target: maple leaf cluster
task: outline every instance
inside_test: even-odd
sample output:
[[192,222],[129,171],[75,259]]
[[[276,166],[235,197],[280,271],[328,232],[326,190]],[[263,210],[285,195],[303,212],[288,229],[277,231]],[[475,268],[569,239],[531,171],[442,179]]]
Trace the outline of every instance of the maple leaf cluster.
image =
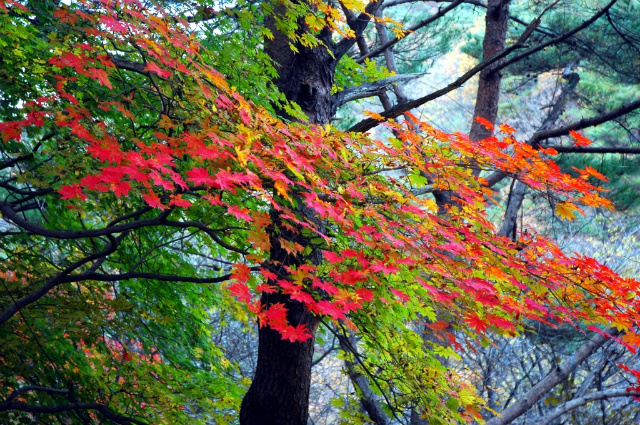
[[[304,325],[288,321],[286,303],[265,301],[265,294],[278,294],[293,303],[302,304],[308,312],[355,330],[362,326],[362,315],[403,311],[407,317],[430,317],[441,311],[450,326],[430,326],[434,332],[455,345],[454,329],[465,331],[473,338],[491,331],[512,336],[523,329],[525,318],[554,325],[559,322],[613,325],[633,336],[638,324],[638,281],[622,278],[590,258],[566,255],[551,241],[528,230],[516,241],[498,236],[485,211],[494,194],[472,170],[498,171],[518,179],[535,189],[554,195],[559,216],[570,219],[581,205],[611,207],[587,179],[604,177],[587,168],[574,177],[562,172],[550,158],[552,150],[536,149],[515,139],[511,127],[499,126],[505,137],[472,142],[464,134],[446,134],[410,116],[409,123],[384,122],[394,133],[394,137],[380,142],[365,134],[347,134],[330,127],[282,122],[236,93],[207,61],[206,50],[196,42],[186,21],[146,12],[140,2],[105,2],[99,12],[90,14],[64,6],[56,12],[56,19],[75,23],[76,33],[47,60],[52,74],[46,96],[25,101],[24,119],[0,124],[5,143],[53,126],[60,135],[60,143],[69,143],[83,156],[74,163],[78,172],[65,174],[56,187],[61,199],[80,212],[111,199],[175,214],[215,217],[216,229],[206,228],[223,258],[234,264],[225,289],[255,315],[260,325],[276,329],[288,342],[306,341],[314,336]],[[133,77],[120,73],[115,64],[124,60],[105,46],[115,46],[118,52],[143,52],[147,63],[139,69],[126,62],[137,73]],[[443,215],[428,192],[449,190],[454,198]],[[270,255],[275,247],[297,261],[286,264],[274,260]],[[91,100],[81,94],[92,83],[105,95]],[[155,95],[152,101],[137,92],[123,89],[137,84]],[[136,115],[144,102],[152,104],[143,116]],[[634,351],[637,339],[621,341]],[[166,222],[180,228],[181,221]],[[322,254],[323,262],[310,260]],[[131,121],[141,124],[132,131]]]
[[[260,322],[280,329],[291,340],[310,338],[311,334],[297,331],[272,309],[282,307],[260,305],[255,297],[263,292],[278,291],[305,305],[313,313],[349,323],[348,314],[378,299],[385,303],[440,303],[481,333],[489,327],[510,331],[522,316],[538,320],[582,320],[595,316],[600,321],[614,320],[630,331],[636,320],[610,311],[614,301],[618,310],[630,308],[627,293],[636,284],[579,257],[565,257],[551,241],[529,233],[517,243],[497,236],[484,210],[492,195],[480,178],[474,178],[470,166],[513,175],[535,189],[556,193],[558,214],[569,219],[581,204],[610,206],[586,178],[567,176],[547,156],[552,153],[515,140],[510,126],[499,126],[505,137],[472,142],[463,134],[446,134],[412,117],[411,128],[391,121],[383,123],[394,130],[397,137],[389,142],[375,141],[367,135],[344,134],[327,127],[283,123],[243,99],[203,57],[204,49],[189,35],[186,21],[173,22],[139,11],[141,6],[134,1],[121,3],[118,11],[108,4],[101,14],[88,14],[64,7],[55,13],[60,20],[87,21],[78,31],[86,41],[70,45],[68,51],[60,51],[48,61],[56,75],[49,96],[28,103],[26,120],[3,123],[5,139],[19,139],[23,128],[49,125],[42,117],[54,117],[55,126],[69,129],[69,136],[96,160],[94,170],[60,187],[61,199],[76,201],[75,207],[102,194],[139,198],[152,208],[169,209],[208,204],[213,213],[223,215],[230,226],[246,225],[245,258],[237,264],[230,291],[260,317]],[[141,49],[157,63],[148,63],[143,71],[157,75],[157,88],[172,93],[178,83],[188,104],[183,111],[157,115],[158,130],[143,140],[107,123],[80,100],[74,80],[85,77],[110,90],[118,77],[112,58],[101,51],[105,39],[122,48]],[[265,210],[277,211],[281,226],[299,237],[308,232],[320,241],[327,264],[291,268],[278,274],[269,262],[269,229],[274,226]],[[446,219],[438,215],[432,198],[415,194],[420,187],[410,176],[428,175],[432,190],[453,190],[455,201],[449,206]],[[96,108],[130,118],[131,97],[120,95],[106,101],[97,100]],[[278,241],[293,257],[304,257],[305,247],[294,238]],[[404,170],[404,177],[393,177],[377,170],[388,169]],[[92,22],[105,24],[111,32],[97,31]],[[247,264],[264,269],[262,274],[252,275]],[[301,203],[313,214],[300,214]],[[581,175],[603,177],[585,169]],[[592,285],[594,275],[601,279]]]

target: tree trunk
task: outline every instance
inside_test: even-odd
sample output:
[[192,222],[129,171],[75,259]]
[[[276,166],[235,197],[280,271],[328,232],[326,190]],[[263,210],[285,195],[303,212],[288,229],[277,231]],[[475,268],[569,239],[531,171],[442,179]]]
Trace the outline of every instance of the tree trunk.
[[[259,331],[259,339],[258,360],[255,375],[251,386],[243,400],[240,413],[240,424],[245,425],[306,425],[308,420],[309,394],[311,378],[311,367],[314,348],[314,338],[301,342],[292,343],[283,339],[280,333],[264,326]],[[292,325],[303,323],[315,334],[319,320],[306,310],[302,304],[293,302],[283,295],[273,294],[269,295],[263,294],[262,301],[270,303],[283,302],[288,310],[287,318]]]
[[[304,323],[315,337],[303,343],[284,341],[278,332],[266,327],[259,330],[258,360],[254,378],[241,406],[240,425],[307,425],[312,362],[316,330],[319,320],[300,303],[290,300],[288,296],[280,294],[262,294],[263,306],[281,302],[287,307],[289,323],[294,326]],[[297,45],[298,53],[294,53],[289,46],[290,39],[275,29],[273,16],[266,16],[264,22],[274,35],[274,40],[265,41],[265,50],[276,63],[279,76],[274,82],[290,101],[296,102],[307,116],[310,124],[323,124],[329,122],[331,114],[331,91],[336,63],[325,47],[309,48]],[[278,238],[283,237],[297,242],[304,246],[305,242],[297,232],[283,232],[277,235],[272,231],[272,241],[271,261],[287,265],[309,262],[317,264],[322,260],[320,254],[315,252],[305,259],[293,258],[280,247]],[[318,36],[327,46],[331,45],[330,32]],[[299,213],[306,215],[310,213],[300,206]],[[277,214],[273,213],[274,223],[278,222]],[[276,7],[275,14],[284,12]]]
[[[489,0],[487,8],[485,34],[483,42],[483,60],[491,57],[505,48],[510,0]],[[491,66],[480,73],[474,113],[474,117],[482,117],[494,124],[497,118],[502,70],[495,70],[495,66]],[[472,123],[469,135],[470,139],[474,141],[483,139],[492,135],[492,131],[474,120]]]

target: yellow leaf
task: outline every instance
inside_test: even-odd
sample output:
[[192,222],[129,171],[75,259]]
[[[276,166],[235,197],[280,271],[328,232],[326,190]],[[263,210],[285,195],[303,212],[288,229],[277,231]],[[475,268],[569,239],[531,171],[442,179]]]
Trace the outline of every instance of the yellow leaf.
[[249,151],[247,150],[242,150],[240,149],[236,146],[235,148],[239,162],[244,166],[248,165],[247,164],[247,158],[249,154]]
[[567,202],[562,202],[557,204],[556,205],[556,213],[561,219],[570,221],[576,219],[575,211],[582,212],[577,206],[571,203]]
[[169,130],[175,127],[175,126],[171,119],[166,115],[162,115],[162,117],[158,124],[159,127],[166,130]]
[[344,6],[344,7],[350,10],[356,10],[360,12],[363,12],[367,4],[367,2],[366,1],[358,0],[344,0],[341,2]]
[[288,194],[286,188],[286,184],[280,181],[275,181],[274,186],[279,194],[288,200],[291,201],[291,199]]

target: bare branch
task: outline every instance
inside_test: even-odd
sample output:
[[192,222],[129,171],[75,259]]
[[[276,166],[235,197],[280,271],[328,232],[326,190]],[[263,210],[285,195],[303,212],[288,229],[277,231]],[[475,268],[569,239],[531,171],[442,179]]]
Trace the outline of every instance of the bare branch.
[[582,119],[559,128],[541,132],[533,136],[530,142],[532,146],[538,145],[542,140],[567,135],[573,130],[575,131],[598,125],[615,119],[630,112],[640,109],[640,98],[634,101],[603,114],[590,118]]
[[640,148],[624,147],[588,147],[566,146],[543,146],[546,148],[551,148],[555,150],[560,153],[572,153],[595,154],[640,154]]
[[[540,146],[540,142],[547,139],[567,135],[573,130],[580,130],[601,124],[615,119],[621,116],[634,111],[640,109],[640,99],[627,104],[603,114],[590,118],[577,121],[556,129],[544,131],[534,134],[528,143],[534,146]],[[574,153],[597,154],[611,153],[616,154],[640,154],[640,148],[622,147],[588,147],[566,146],[559,146],[545,145],[544,148],[552,148],[561,153]],[[500,171],[496,171],[486,178],[488,187],[492,187],[508,176]]]
[[92,410],[98,411],[107,419],[117,424],[126,425],[147,425],[147,423],[137,419],[117,414],[112,411],[105,405],[97,403],[72,403],[50,406],[33,405],[21,402],[13,401],[8,401],[4,402],[0,402],[0,411],[16,410],[36,414],[54,414],[69,411]]
[[425,73],[414,73],[412,74],[408,74],[394,75],[390,77],[370,83],[350,88],[339,92],[332,96],[332,108],[337,108],[347,103],[355,100],[379,95],[385,92],[391,84],[401,83],[415,79],[425,75]]
[[18,389],[12,392],[6,400],[8,402],[13,401],[21,395],[28,392],[38,391],[51,393],[62,394],[68,394],[70,390],[66,389],[58,389],[49,387],[39,386],[31,385],[33,386],[25,386]]
[[[395,107],[380,114],[385,118],[395,118],[401,115],[405,112],[445,95],[450,92],[460,87],[466,82],[478,73],[492,65],[514,51],[523,47],[525,42],[540,22],[539,16],[523,33],[517,41],[512,45],[475,66],[453,82],[441,89],[420,98],[407,102],[396,105]],[[368,118],[352,126],[348,131],[355,132],[365,132],[377,126],[380,122],[372,118]]]
[[[414,32],[428,25],[442,17],[447,13],[455,8],[464,2],[464,0],[454,0],[451,4],[444,8],[440,8],[437,13],[422,21],[408,28],[406,31]],[[372,50],[356,59],[356,63],[363,63],[365,59],[377,56],[403,39],[394,37],[377,48]]]
[[591,25],[606,13],[618,0],[613,0],[590,18],[582,23],[582,24],[567,32],[546,42],[540,44],[517,55],[516,55],[500,64],[497,68],[502,69],[531,55],[547,47],[563,42],[572,36]]
[[[366,5],[364,12],[360,13],[357,17],[351,13],[345,12],[347,23],[354,32],[356,37],[344,38],[334,45],[332,51],[337,61],[353,46],[357,39],[364,31],[369,24],[372,14],[373,16],[383,2],[383,0],[375,0]],[[348,10],[344,6],[343,9]]]
[[[507,425],[523,414],[544,397],[557,385],[562,382],[581,364],[591,356],[594,352],[605,344],[609,339],[605,336],[601,334],[596,334],[576,350],[574,355],[555,368],[552,372],[535,385],[525,394],[511,405],[502,411],[499,416],[493,418],[486,422],[487,425]],[[603,332],[613,337],[620,335],[620,332],[615,328],[609,328]]]
[[610,390],[600,391],[588,394],[582,397],[576,398],[561,404],[555,408],[549,413],[535,422],[540,425],[545,425],[549,424],[564,414],[581,406],[597,400],[602,400],[620,397],[640,397],[640,393],[636,392],[629,392],[625,389],[616,389],[614,390]]

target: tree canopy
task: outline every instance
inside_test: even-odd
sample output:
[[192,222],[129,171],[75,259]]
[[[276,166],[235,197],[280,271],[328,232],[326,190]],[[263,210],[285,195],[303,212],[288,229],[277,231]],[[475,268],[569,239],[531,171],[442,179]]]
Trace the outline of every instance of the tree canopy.
[[[461,352],[490,342],[493,335],[515,337],[541,324],[555,327],[564,324],[596,336],[582,352],[587,357],[609,337],[634,353],[638,342],[638,283],[583,255],[564,253],[552,240],[531,229],[493,223],[487,209],[502,201],[495,182],[509,178],[520,187],[530,191],[545,195],[559,218],[572,221],[587,208],[614,208],[596,185],[608,179],[591,164],[565,172],[552,160],[559,150],[586,149],[591,142],[578,131],[593,124],[546,128],[521,142],[515,129],[480,110],[469,135],[441,131],[410,112],[432,94],[412,100],[395,91],[395,104],[368,115],[345,131],[330,123],[339,105],[368,96],[387,96],[384,90],[410,78],[388,64],[379,65],[347,52],[366,38],[368,22],[395,27],[396,37],[380,41],[382,52],[406,34],[401,24],[381,13],[381,3],[342,2],[342,9],[320,2],[274,2],[217,4],[170,2],[150,5],[136,0],[37,2],[6,0],[0,5],[0,134],[0,332],[0,419],[9,423],[238,423],[307,424],[308,378],[319,326],[341,341],[347,373],[364,379],[353,399],[381,403],[382,412],[397,421],[415,414],[434,423],[480,422],[485,404],[468,380],[445,364]],[[213,335],[233,320],[250,330],[257,321],[259,356],[253,381],[244,378]],[[484,58],[468,77],[508,63],[540,24],[537,19],[513,43]],[[345,415],[352,423],[373,418],[374,407]],[[571,146],[545,146],[547,138],[571,134]],[[637,101],[613,106],[612,116],[636,108]],[[455,1],[430,17],[446,13],[465,2]],[[374,136],[363,131],[382,126],[388,132]],[[618,78],[632,78],[634,72],[620,68]],[[638,395],[637,382],[630,382],[627,394]],[[511,214],[514,193],[504,211]],[[440,47],[451,41],[443,33]]]

